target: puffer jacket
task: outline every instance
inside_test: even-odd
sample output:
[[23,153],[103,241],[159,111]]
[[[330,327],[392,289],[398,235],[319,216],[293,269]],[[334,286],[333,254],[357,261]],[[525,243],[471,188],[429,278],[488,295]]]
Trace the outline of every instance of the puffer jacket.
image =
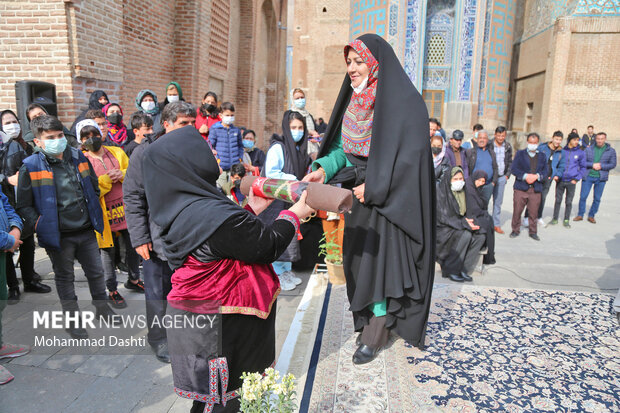
[[212,126],[209,132],[209,139],[213,149],[215,149],[217,153],[217,157],[220,161],[220,166],[224,171],[228,171],[233,164],[242,162],[244,151],[241,132],[238,128],[231,124],[229,128],[224,127],[221,122],[218,122]]
[[[600,173],[600,181],[607,181],[609,177],[609,171],[613,169],[617,166],[617,155],[615,149],[611,147],[608,143],[605,143],[605,149],[601,157],[600,162],[601,166]],[[594,144],[585,149],[586,161],[586,167],[591,170],[594,162],[594,151],[596,144],[595,142]]]
[[586,157],[585,152],[578,146],[571,149],[565,146],[562,152],[562,156],[565,160],[565,167],[564,172],[561,178],[562,181],[567,182],[574,180],[580,181],[587,176]]

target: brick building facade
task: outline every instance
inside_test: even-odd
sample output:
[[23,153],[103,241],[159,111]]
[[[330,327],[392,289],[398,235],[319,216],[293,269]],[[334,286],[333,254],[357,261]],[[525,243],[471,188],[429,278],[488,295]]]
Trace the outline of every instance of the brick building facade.
[[206,91],[214,90],[221,100],[235,102],[237,123],[256,130],[261,145],[280,126],[279,116],[286,105],[286,80],[285,63],[286,35],[279,27],[286,26],[287,0],[101,0],[95,1],[75,0],[0,1],[0,107],[15,109],[15,82],[19,80],[39,80],[56,84],[60,120],[69,124],[87,104],[90,93],[97,89],[105,90],[112,101],[120,102],[127,116],[136,110],[135,97],[140,89],[152,89],[162,101],[165,97],[165,85],[172,80],[180,83],[185,100],[199,105]]

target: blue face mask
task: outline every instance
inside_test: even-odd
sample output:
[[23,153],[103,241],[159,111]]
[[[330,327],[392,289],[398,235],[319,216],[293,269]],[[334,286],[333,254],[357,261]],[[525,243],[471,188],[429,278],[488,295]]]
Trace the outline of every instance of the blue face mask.
[[294,102],[295,106],[299,109],[303,109],[305,107],[306,103],[306,99],[304,98],[298,98],[300,99],[295,99]]
[[293,139],[295,142],[299,142],[303,137],[304,135],[304,131],[302,130],[291,130],[291,134]]
[[57,139],[48,139],[44,140],[45,148],[41,150],[46,154],[50,156],[56,156],[64,152],[66,148],[67,142],[66,138],[64,137]]
[[254,146],[254,142],[253,140],[243,139],[243,144],[244,148],[249,149],[253,148]]

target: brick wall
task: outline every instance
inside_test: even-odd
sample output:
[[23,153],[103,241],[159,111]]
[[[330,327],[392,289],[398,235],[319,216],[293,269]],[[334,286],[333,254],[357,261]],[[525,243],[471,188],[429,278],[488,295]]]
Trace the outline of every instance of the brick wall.
[[307,108],[316,119],[323,117],[328,122],[336,99],[346,72],[343,54],[344,45],[348,42],[349,30],[350,2],[333,0],[325,1],[300,0],[295,2],[295,21],[288,26],[294,32],[293,51],[293,67],[292,86],[303,88],[306,92]]
[[15,82],[21,80],[38,80],[56,84],[57,98],[62,110],[60,114],[64,122],[76,116],[73,106],[73,87],[71,75],[71,62],[69,52],[69,41],[65,3],[60,1],[31,0],[33,1],[0,1],[0,107],[16,110],[15,97]]
[[[27,79],[46,81],[56,84],[60,119],[70,125],[80,111],[87,107],[89,95],[96,89],[104,89],[111,99],[121,104],[128,118],[135,110],[135,97],[141,89],[152,89],[161,101],[165,99],[165,85],[172,80],[179,82],[186,100],[198,105],[210,88],[221,88],[220,101],[229,100],[237,105],[237,124],[256,128],[260,144],[264,146],[279,122],[274,122],[285,103],[284,62],[285,44],[276,24],[286,25],[286,6],[280,0],[222,0],[217,2],[198,0],[112,0],[91,1],[81,0],[0,1],[0,108],[15,108],[14,82]],[[261,61],[257,66],[253,59],[259,48],[263,51]],[[256,76],[262,66],[264,77]],[[213,46],[211,40],[212,29],[215,37]]]

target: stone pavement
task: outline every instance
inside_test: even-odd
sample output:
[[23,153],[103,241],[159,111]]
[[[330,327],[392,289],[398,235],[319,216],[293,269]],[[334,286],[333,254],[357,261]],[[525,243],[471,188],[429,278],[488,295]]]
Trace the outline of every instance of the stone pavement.
[[[104,354],[68,355],[58,352],[54,354],[42,354],[36,351],[29,355],[1,363],[15,375],[15,381],[0,387],[0,413],[29,412],[43,410],[51,412],[188,412],[191,403],[173,394],[170,366],[157,361],[148,349],[141,354],[114,356]],[[503,228],[506,234],[497,236],[497,265],[487,267],[474,277],[474,285],[609,293],[615,295],[620,285],[620,176],[612,175],[606,187],[596,224],[571,221],[572,229],[567,229],[562,226],[548,226],[539,230],[541,241],[537,242],[527,237],[527,230],[523,229],[521,236],[515,239],[508,238],[512,205],[512,182],[507,188],[502,215]],[[294,345],[310,345],[316,319],[320,312],[321,295],[327,282],[321,277],[313,277],[312,287],[303,295],[310,272],[302,273],[304,284],[293,291],[281,294],[278,303],[276,328],[277,338],[278,366],[288,368],[298,374],[305,361],[292,359]],[[22,303],[6,308],[3,317],[5,340],[17,342],[21,334],[11,316],[19,313],[19,307],[43,299],[40,295],[22,294]],[[42,250],[38,250],[36,268],[48,281],[52,279],[50,263]],[[88,290],[81,270],[77,270],[78,297],[88,298]],[[550,192],[544,218],[547,223],[552,213],[554,194]],[[132,300],[142,300],[142,296],[128,292],[124,296]],[[437,270],[436,283],[452,283],[441,277]],[[574,200],[573,217],[577,212],[578,190]],[[56,299],[53,291],[45,299]],[[118,279],[125,281],[125,274]]]

